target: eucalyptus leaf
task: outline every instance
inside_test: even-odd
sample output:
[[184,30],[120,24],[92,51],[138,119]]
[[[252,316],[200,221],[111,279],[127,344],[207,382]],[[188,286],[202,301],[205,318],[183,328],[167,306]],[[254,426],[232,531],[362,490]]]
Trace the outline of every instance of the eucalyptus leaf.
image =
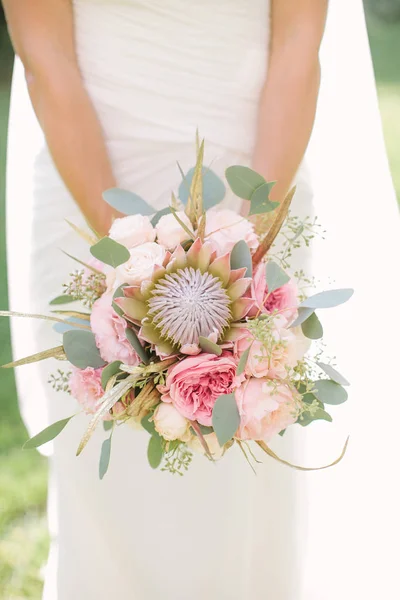
[[104,237],[98,242],[90,248],[90,252],[94,257],[102,262],[115,268],[129,260],[130,256],[129,249],[108,237]]
[[301,325],[302,331],[305,337],[309,339],[314,340],[321,339],[323,335],[323,329],[320,321],[315,313],[312,313]]
[[66,294],[58,296],[51,300],[49,304],[52,306],[56,305],[60,305],[70,303],[74,301],[74,297],[70,295]]
[[164,451],[163,450],[162,439],[159,435],[155,436],[154,435],[150,438],[149,442],[147,456],[148,454],[148,459],[150,466],[154,469],[158,468],[161,463],[163,456]]
[[99,465],[99,477],[101,481],[106,473],[108,469],[110,461],[111,445],[112,436],[110,434],[110,437],[104,440],[102,444]]
[[155,428],[155,425],[153,420],[149,420],[153,418],[153,413],[150,413],[144,417],[141,421],[141,424],[144,429],[153,436],[158,434]]
[[61,322],[55,323],[53,327],[54,331],[62,334],[66,332],[72,330],[78,330],[81,329],[74,324],[84,325],[87,327],[90,325],[86,319],[81,319],[77,317],[68,317],[63,323]]
[[108,204],[119,212],[125,215],[133,215],[137,214],[146,215],[152,215],[155,211],[153,207],[149,205],[146,201],[136,194],[127,190],[116,188],[112,188],[103,192],[103,198]]
[[74,415],[60,420],[52,424],[46,428],[36,435],[31,438],[24,444],[23,449],[33,449],[38,447],[52,440],[58,436],[73,417]]
[[199,428],[203,436],[206,435],[208,435],[214,432],[214,431],[213,427],[207,426],[206,426],[199,424]]
[[84,369],[88,367],[97,368],[103,367],[106,363],[101,357],[97,347],[94,335],[92,332],[81,330],[71,330],[64,333],[63,338],[63,347],[68,360],[75,366],[81,369]]
[[[123,289],[128,285],[126,284],[121,284],[115,291],[113,295],[113,300],[120,297],[124,297],[124,294]],[[115,302],[114,303],[113,301],[112,306],[114,310],[119,316],[123,316],[124,312]]]
[[343,386],[349,386],[350,384],[337,370],[330,365],[321,362],[317,362],[318,367],[326,373],[330,378],[330,379],[339,384]]
[[272,293],[290,281],[290,277],[278,264],[273,261],[268,261],[266,265],[266,281],[268,293]]
[[252,195],[257,188],[267,183],[264,178],[253,170],[245,166],[236,165],[226,168],[225,175],[229,185],[234,194],[242,199],[251,200]]
[[279,205],[279,202],[273,202],[269,200],[269,195],[272,188],[273,184],[266,182],[254,191],[251,197],[251,204],[249,214],[249,216],[259,214],[263,214],[274,211]]
[[293,328],[298,326],[305,322],[314,312],[314,309],[310,308],[300,308],[302,307],[298,308],[298,315],[296,319],[290,326],[290,328]]
[[241,375],[245,370],[250,350],[251,346],[248,347],[242,354],[239,361],[236,374]]
[[351,289],[338,289],[334,290],[330,290],[318,293],[308,298],[301,303],[300,307],[316,309],[322,309],[335,307],[344,303],[348,301],[352,296],[355,290]]
[[149,358],[144,347],[141,344],[137,335],[133,329],[129,327],[125,331],[125,335],[135,351],[144,363],[148,365]]
[[106,432],[112,429],[113,427],[113,421],[111,420],[104,420],[103,423],[103,428]]
[[161,218],[162,217],[171,213],[170,207],[169,206],[165,208],[160,210],[152,217],[151,222],[152,226],[155,228]]
[[348,398],[348,393],[342,386],[335,382],[331,380],[319,380],[314,383],[315,389],[314,394],[316,398],[320,401],[325,404],[338,405],[344,403]]
[[199,336],[199,345],[202,350],[207,353],[213,354],[219,356],[222,354],[222,348],[217,344],[211,341],[207,338],[202,336]]
[[[203,167],[202,172],[203,200],[203,209],[208,210],[222,201],[226,193],[226,189],[222,180],[209,168]],[[189,198],[190,190],[195,170],[193,166],[184,177],[179,187],[178,194],[180,201],[186,206]]]
[[122,363],[121,361],[114,361],[103,368],[101,375],[101,384],[104,391],[106,388],[107,383],[111,377],[115,375],[120,371],[120,367]]
[[298,419],[297,423],[304,427],[307,426],[314,421],[319,420],[324,420],[332,423],[332,417],[323,408],[319,408],[312,414],[307,412],[303,413],[301,417]]
[[241,240],[235,244],[232,250],[230,258],[230,265],[232,270],[246,267],[247,270],[244,277],[252,277],[252,258],[250,250],[247,244],[244,240]]
[[236,401],[234,394],[226,394],[218,397],[214,405],[212,416],[212,424],[220,446],[222,446],[232,439],[240,425],[240,417]]

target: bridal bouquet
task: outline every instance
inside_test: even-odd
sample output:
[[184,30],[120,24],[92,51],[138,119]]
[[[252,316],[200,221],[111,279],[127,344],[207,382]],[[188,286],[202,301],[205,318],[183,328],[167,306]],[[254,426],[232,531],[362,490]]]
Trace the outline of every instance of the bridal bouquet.
[[[101,450],[100,477],[104,476],[109,464],[112,435],[120,425],[132,424],[149,432],[148,459],[151,467],[182,474],[189,466],[193,452],[203,453],[211,462],[219,459],[234,446],[238,446],[252,467],[256,461],[252,444],[284,463],[268,446],[271,439],[297,423],[304,426],[317,419],[332,420],[324,405],[339,404],[347,400],[346,380],[329,364],[309,355],[311,340],[322,338],[322,326],[315,312],[348,301],[353,290],[332,290],[305,297],[296,281],[287,272],[287,260],[273,253],[273,244],[284,222],[288,223],[288,212],[294,189],[280,205],[269,200],[272,184],[247,167],[233,166],[226,170],[226,179],[234,194],[249,202],[249,218],[217,206],[225,194],[225,185],[212,171],[203,167],[204,144],[198,145],[196,166],[184,175],[177,199],[173,194],[170,207],[157,212],[139,196],[119,188],[106,191],[103,198],[127,217],[115,219],[107,237],[101,239],[79,230],[90,243],[91,260],[74,272],[62,295],[51,302],[56,330],[62,334],[62,345],[5,366],[14,366],[50,357],[71,362],[71,370],[51,376],[54,388],[70,392],[85,413],[92,417],[76,454],[82,451],[100,422],[108,433]],[[27,442],[26,447],[36,447],[56,437],[73,417],[56,422]],[[296,224],[286,242],[295,247],[301,237],[307,241],[302,224]],[[60,304],[75,303],[69,310],[60,310]]]

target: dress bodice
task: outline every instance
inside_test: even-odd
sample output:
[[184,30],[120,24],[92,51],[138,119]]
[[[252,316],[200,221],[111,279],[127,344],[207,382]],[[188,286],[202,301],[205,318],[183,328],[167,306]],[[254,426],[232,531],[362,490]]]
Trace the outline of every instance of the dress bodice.
[[193,139],[196,128],[209,140],[233,149],[238,148],[246,152],[251,151],[259,94],[266,75],[269,28],[269,0],[263,0],[151,0],[74,0],[77,51],[84,79],[98,112],[108,139],[121,141],[132,135],[144,140],[185,142]]

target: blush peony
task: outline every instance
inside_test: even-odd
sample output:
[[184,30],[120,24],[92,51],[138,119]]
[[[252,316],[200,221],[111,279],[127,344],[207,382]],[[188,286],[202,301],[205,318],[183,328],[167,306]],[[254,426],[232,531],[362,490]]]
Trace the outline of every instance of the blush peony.
[[206,215],[206,241],[210,242],[214,250],[220,255],[230,252],[236,243],[241,240],[245,241],[251,250],[258,247],[258,238],[256,234],[252,223],[232,210],[226,209],[210,209]]
[[236,375],[237,363],[231,354],[226,351],[220,356],[205,353],[186,358],[169,369],[165,386],[159,386],[159,390],[162,394],[162,401],[172,403],[182,416],[190,420],[197,421],[203,425],[210,426],[212,422],[212,411],[216,400],[218,396],[232,392],[245,377]]
[[106,362],[111,362],[119,360],[126,364],[133,365],[139,364],[140,360],[127,338],[125,333],[127,326],[126,321],[116,313],[112,307],[112,294],[103,294],[93,305],[90,321],[92,330],[95,336],[97,346],[101,356]]
[[237,437],[243,440],[248,440],[252,439],[267,442],[274,436],[296,421],[299,413],[299,404],[294,394],[287,386],[265,379],[250,378],[235,393],[241,420]]
[[288,329],[285,327],[286,321],[284,317],[278,316],[271,320],[271,324],[270,335],[266,337],[266,341],[263,342],[255,338],[253,333],[245,328],[238,329],[234,343],[234,351],[238,361],[244,352],[249,349],[248,357],[246,363],[245,371],[247,375],[258,378],[267,377],[271,379],[282,379],[286,378],[290,369],[294,368],[303,357],[309,348],[311,342],[303,334],[300,328]]

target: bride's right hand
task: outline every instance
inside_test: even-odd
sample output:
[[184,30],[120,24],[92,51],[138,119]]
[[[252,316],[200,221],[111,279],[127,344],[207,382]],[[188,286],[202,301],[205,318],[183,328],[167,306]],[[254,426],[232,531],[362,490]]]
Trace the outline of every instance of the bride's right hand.
[[110,229],[113,222],[116,218],[124,217],[123,213],[120,213],[114,209],[109,205],[106,202],[102,201],[101,205],[97,207],[95,211],[93,211],[91,215],[87,215],[86,217],[89,224],[94,231],[102,237],[108,235]]

